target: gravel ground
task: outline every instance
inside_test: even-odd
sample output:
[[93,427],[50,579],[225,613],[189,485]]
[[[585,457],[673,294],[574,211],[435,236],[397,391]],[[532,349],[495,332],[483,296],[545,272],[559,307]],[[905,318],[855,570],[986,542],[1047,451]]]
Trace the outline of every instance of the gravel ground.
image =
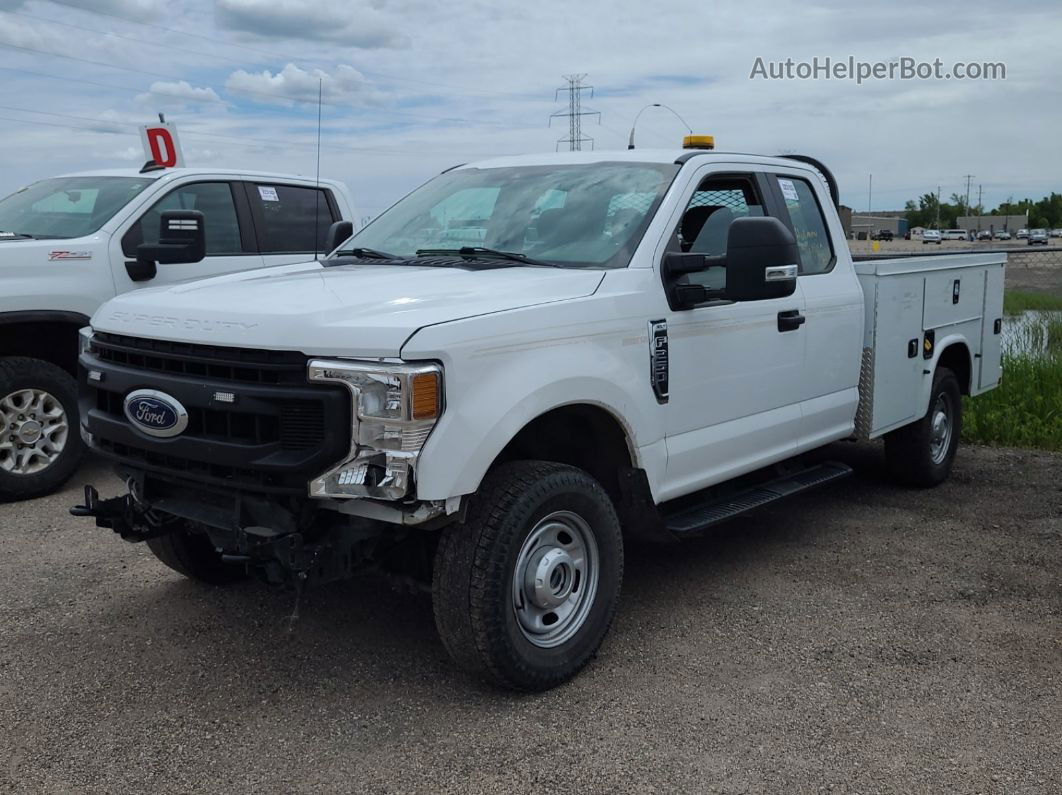
[[[830,453],[857,466],[855,478],[730,524],[713,536],[670,549],[629,548],[622,607],[599,656],[576,681],[544,695],[514,697],[454,672],[436,637],[428,598],[398,593],[375,577],[314,591],[292,633],[287,632],[292,597],[251,582],[223,590],[189,583],[158,564],[142,545],[130,545],[65,514],[80,488],[33,502],[0,506],[3,570],[0,586],[0,788],[15,792],[355,791],[360,792],[737,792],[1058,793],[1062,783],[1062,455],[964,447],[951,481],[934,491],[907,491],[886,483],[877,446],[836,445]],[[73,484],[93,480],[110,492],[118,486],[99,463],[88,463]]]

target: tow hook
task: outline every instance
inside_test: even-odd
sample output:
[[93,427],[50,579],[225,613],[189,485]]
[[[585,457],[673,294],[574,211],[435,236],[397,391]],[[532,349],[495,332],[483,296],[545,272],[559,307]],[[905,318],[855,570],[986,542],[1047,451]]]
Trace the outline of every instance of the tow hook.
[[137,505],[131,494],[100,500],[98,492],[92,485],[86,485],[84,491],[84,504],[72,506],[69,510],[72,515],[78,517],[93,517],[97,527],[111,529],[126,541],[137,542],[163,535],[170,531],[159,523],[151,521],[151,516]]

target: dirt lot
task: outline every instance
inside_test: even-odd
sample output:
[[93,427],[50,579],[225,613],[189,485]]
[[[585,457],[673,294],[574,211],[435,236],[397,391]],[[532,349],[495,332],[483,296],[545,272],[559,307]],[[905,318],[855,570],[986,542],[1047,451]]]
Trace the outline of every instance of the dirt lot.
[[[314,592],[292,634],[286,630],[292,598],[250,582],[227,590],[197,586],[162,568],[146,551],[65,515],[79,487],[36,502],[0,506],[3,570],[0,599],[0,786],[12,792],[279,791],[436,792],[745,792],[1050,793],[1062,788],[1062,456],[1019,451],[964,448],[951,482],[929,492],[904,491],[885,482],[876,446],[837,445],[830,453],[858,467],[852,480],[731,524],[718,534],[671,550],[631,548],[619,617],[597,660],[573,683],[542,696],[513,696],[471,681],[452,669],[434,632],[429,601],[371,579]],[[89,464],[77,479],[117,488],[99,464]]]

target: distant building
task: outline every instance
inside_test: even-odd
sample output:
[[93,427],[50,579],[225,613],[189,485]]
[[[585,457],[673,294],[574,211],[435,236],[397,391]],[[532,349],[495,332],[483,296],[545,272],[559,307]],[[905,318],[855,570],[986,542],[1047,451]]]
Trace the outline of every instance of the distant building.
[[985,230],[994,232],[1000,230],[1005,230],[1013,233],[1020,229],[1027,227],[1028,220],[1025,215],[983,215],[979,216],[966,216],[957,218],[957,228],[976,232]]
[[907,220],[903,215],[903,211],[889,211],[872,214],[860,213],[852,213],[850,230],[858,240],[861,234],[864,238],[883,230],[891,231],[895,236],[903,236],[907,230]]
[[852,208],[842,205],[838,205],[838,211],[840,218],[846,237],[850,237],[852,230]]

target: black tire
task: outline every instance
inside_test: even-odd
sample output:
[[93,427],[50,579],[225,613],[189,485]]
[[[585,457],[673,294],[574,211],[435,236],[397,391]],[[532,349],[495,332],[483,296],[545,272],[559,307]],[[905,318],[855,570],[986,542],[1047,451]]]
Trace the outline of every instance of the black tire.
[[[489,472],[471,501],[465,522],[445,529],[437,551],[433,575],[433,607],[438,631],[448,652],[461,667],[501,686],[522,691],[541,691],[559,685],[579,672],[596,652],[609,629],[617,605],[623,570],[623,549],[620,524],[611,501],[599,483],[582,470],[550,462],[524,461],[503,464]],[[569,623],[570,638],[556,637],[556,645],[545,647],[530,640],[524,624],[528,609],[539,609],[525,603],[525,618],[517,619],[514,577],[518,561],[527,561],[525,543],[544,526],[540,521],[553,515],[578,517],[591,532],[596,548],[597,575],[596,590],[583,590],[588,603],[581,621]],[[543,643],[546,636],[534,636]]]
[[[962,406],[960,386],[954,373],[948,368],[938,367],[934,376],[927,413],[922,419],[885,435],[885,450],[887,465],[894,478],[907,485],[919,487],[933,487],[944,481],[950,474],[958,446],[962,424]],[[942,406],[946,412],[950,430],[946,445],[934,445],[934,421]]]
[[147,540],[146,544],[157,559],[171,569],[187,578],[214,585],[224,585],[244,579],[247,575],[245,566],[223,562],[220,554],[212,545],[207,535],[182,530]]
[[[68,373],[56,365],[43,360],[23,357],[0,358],[0,403],[23,390],[35,390],[47,394],[61,405],[67,426],[61,450],[52,461],[36,471],[21,473],[12,470],[25,466],[14,458],[19,452],[21,421],[18,414],[6,412],[0,404],[0,442],[16,447],[0,450],[0,502],[23,500],[49,494],[64,484],[76,470],[83,452],[79,426],[76,382]],[[45,443],[43,436],[31,447]],[[33,463],[39,466],[41,459],[37,458]]]

